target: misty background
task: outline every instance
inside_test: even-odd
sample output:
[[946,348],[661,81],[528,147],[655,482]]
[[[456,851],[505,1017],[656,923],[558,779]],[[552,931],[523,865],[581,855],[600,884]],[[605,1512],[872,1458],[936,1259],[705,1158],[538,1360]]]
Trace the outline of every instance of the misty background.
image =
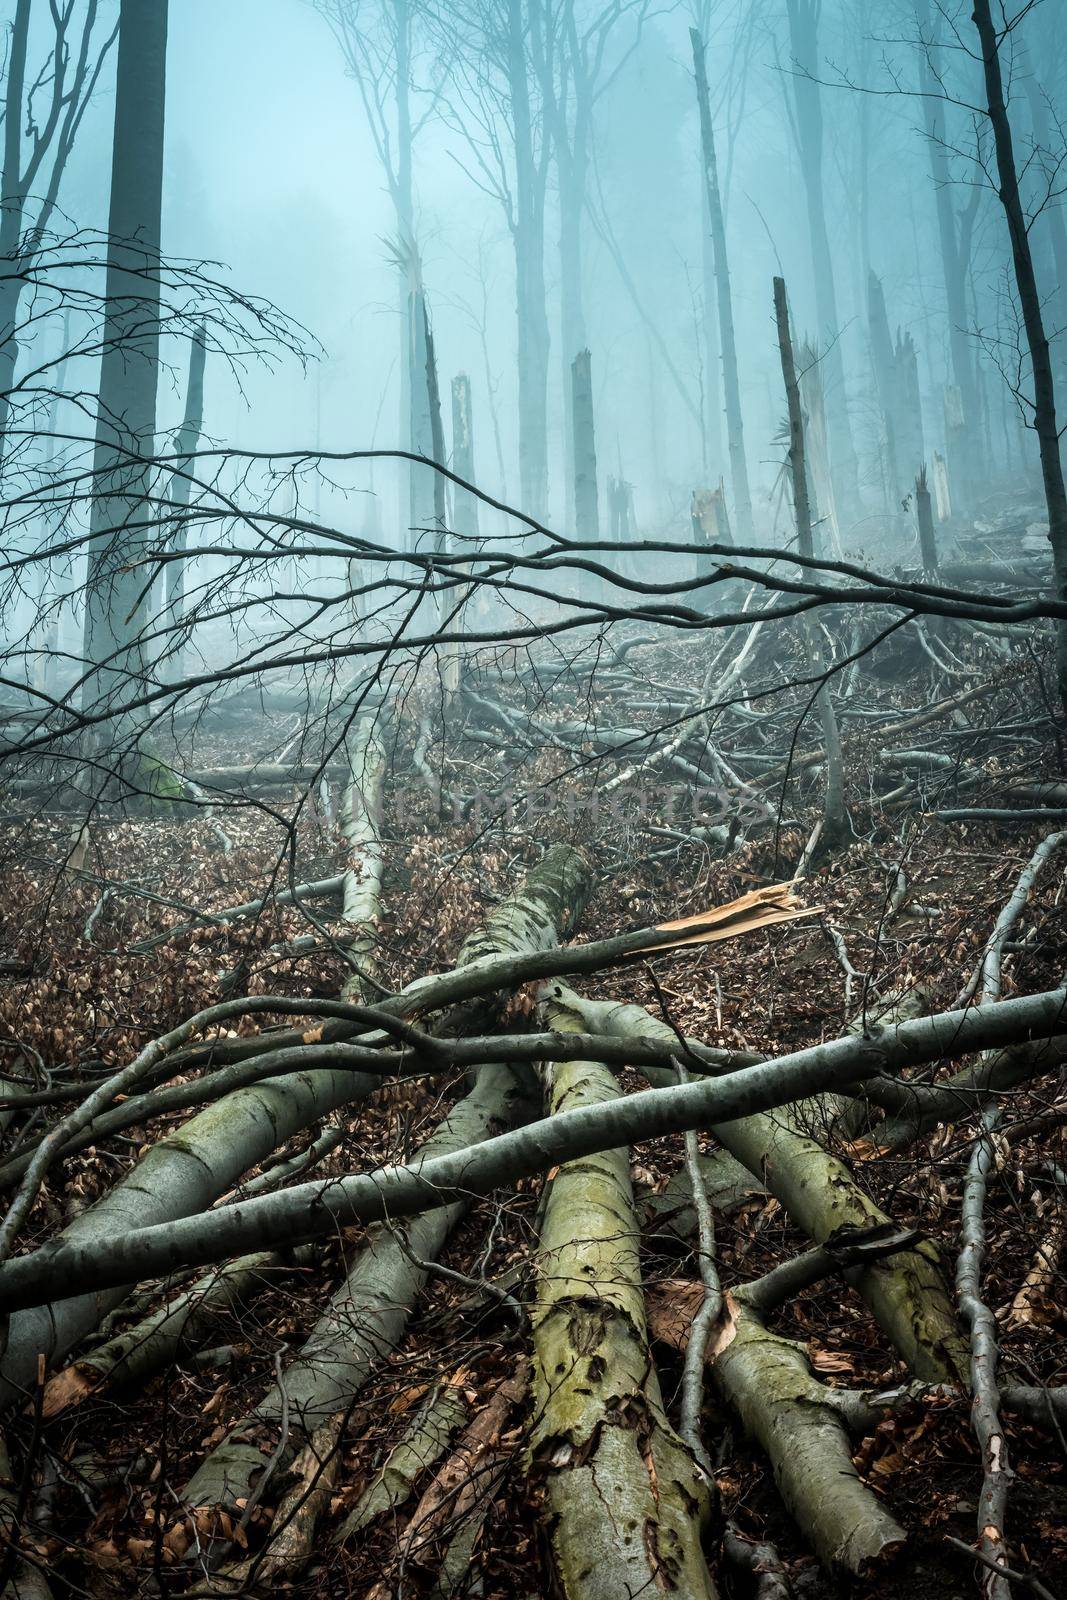
[[[840,539],[849,552],[913,556],[916,540],[906,501],[920,460],[887,469],[885,427],[872,361],[869,274],[880,278],[891,336],[914,340],[925,458],[944,457],[957,511],[978,491],[1032,474],[1037,457],[1010,388],[1020,376],[1018,317],[1006,283],[1011,261],[1003,215],[982,168],[988,136],[968,107],[979,100],[980,63],[949,9],[840,0],[757,0],[696,6],[564,4],[543,14],[557,35],[564,84],[568,27],[598,41],[580,228],[580,326],[561,326],[561,171],[536,73],[528,68],[534,152],[544,183],[543,263],[547,325],[547,504],[531,505],[520,481],[516,251],[496,182],[501,171],[515,211],[513,130],[496,68],[481,44],[507,21],[507,0],[412,9],[413,225],[434,339],[449,444],[448,388],[457,372],[471,377],[475,476],[480,487],[564,528],[573,518],[567,439],[570,363],[583,345],[591,351],[602,530],[607,528],[608,475],[631,484],[637,533],[688,538],[691,494],[724,480],[731,509],[718,324],[711,283],[701,146],[689,28],[704,34],[728,251],[755,535],[779,542],[790,519],[783,485],[783,399],[770,284],[775,272],[788,280],[795,334],[815,347],[826,409],[846,418],[856,464],[833,460]],[[306,330],[307,366],[290,355],[248,363],[241,374],[208,359],[204,440],[263,452],[407,446],[397,212],[341,35],[381,37],[399,8],[347,0],[181,0],[170,16],[162,254],[218,262],[234,289],[268,298]],[[1051,220],[1059,205],[1054,106],[1065,67],[1056,7],[1039,7],[1010,40],[1012,106],[1049,300],[1059,301]],[[411,518],[404,472],[380,463],[347,465],[301,496],[303,509],[351,531],[404,543]],[[76,226],[106,228],[115,52],[110,56],[74,147],[59,203]],[[822,120],[821,182],[832,275],[832,318],[818,292],[801,121],[815,107]],[[157,435],[163,441],[182,418],[187,346],[164,338]],[[961,403],[953,334],[973,364],[969,458],[953,461],[952,420]],[[947,303],[943,238],[945,198],[959,237],[966,325]],[[395,109],[388,44],[381,105],[396,160]],[[58,315],[36,337],[61,338]],[[807,30],[804,61],[796,52],[797,25]]]

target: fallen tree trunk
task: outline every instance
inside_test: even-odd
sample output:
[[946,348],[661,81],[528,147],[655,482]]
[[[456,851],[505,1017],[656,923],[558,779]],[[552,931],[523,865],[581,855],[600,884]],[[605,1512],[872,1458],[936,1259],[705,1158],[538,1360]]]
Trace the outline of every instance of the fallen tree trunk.
[[[780,1495],[795,1523],[827,1569],[858,1575],[891,1555],[905,1543],[906,1533],[858,1476],[844,1422],[827,1397],[827,1389],[814,1377],[802,1345],[770,1331],[756,1309],[746,1303],[744,1289],[727,1292],[723,1317],[706,1355],[715,1387],[768,1457]],[[697,1283],[663,1285],[653,1319],[654,1334],[683,1351],[688,1340],[690,1321],[702,1298]]]
[[129,946],[132,953],[147,954],[176,938],[182,937],[205,927],[221,927],[232,922],[257,916],[268,906],[298,905],[303,901],[338,897],[343,893],[344,875],[337,875],[325,879],[306,883],[278,891],[268,898],[261,898],[213,912],[199,913],[196,919]]
[[[249,1416],[239,1421],[199,1467],[182,1494],[201,1541],[207,1539],[209,1563],[217,1563],[219,1513],[246,1501],[266,1470],[281,1471],[326,1423],[350,1406],[373,1368],[399,1341],[432,1262],[469,1204],[469,1197],[457,1194],[449,1204],[400,1223],[386,1222],[376,1228],[295,1361]],[[460,965],[483,955],[545,945],[579,913],[587,892],[589,869],[584,859],[567,846],[556,846],[530,874],[521,889],[499,905],[462,947]],[[487,1065],[480,1069],[473,1091],[454,1108],[440,1129],[423,1147],[419,1160],[446,1159],[529,1117],[534,1110],[529,1076],[502,1065]]]
[[1059,1037],[1020,1043],[987,1054],[940,1082],[913,1085],[907,1082],[882,1082],[877,1087],[877,1103],[887,1110],[888,1115],[867,1134],[865,1142],[886,1155],[903,1150],[941,1124],[952,1124],[976,1113],[995,1096],[1062,1067],[1067,1060],[1067,1040]]
[[[667,1419],[647,1339],[628,1149],[599,1152],[561,1166],[548,1191],[536,1264],[538,1291],[534,1313],[532,1380],[534,1420],[529,1437],[529,1469],[540,1496],[560,1587],[569,1600],[615,1600],[615,1596],[668,1590],[694,1597],[716,1594],[700,1547],[710,1510],[709,1482]],[[555,1065],[545,1073],[552,1115],[617,1099],[620,1093],[613,1074],[602,1064],[577,1060]],[[553,1027],[581,1026],[564,1004],[548,1007]]]
[[212,1330],[225,1315],[245,1309],[254,1297],[281,1279],[308,1266],[312,1258],[309,1248],[287,1255],[264,1252],[238,1260],[208,1274],[172,1300],[96,1348],[52,1378],[46,1386],[43,1407],[45,1417],[51,1417],[109,1388],[139,1388],[161,1371],[181,1358],[182,1352],[206,1343]]
[[[490,925],[486,925],[483,950],[449,971],[419,978],[401,991],[378,1002],[379,1014],[408,1019],[436,1011],[446,1012],[469,1001],[487,1002],[534,980],[596,970],[646,954],[731,939],[743,932],[779,925],[817,914],[823,908],[801,905],[788,883],[767,886],[702,914],[635,930],[584,945],[508,945],[506,955],[494,954]],[[188,1071],[209,1061],[220,1063],[242,1060],[265,1051],[305,1043],[304,1029],[287,1029],[248,1039],[225,1040],[176,1052],[170,1062],[173,1071]],[[351,1022],[338,1020],[325,1022],[318,1037],[324,1042],[343,1041],[367,1029]],[[534,933],[539,919],[536,909],[528,929]]]
[[305,1184],[205,1216],[130,1231],[121,1237],[48,1246],[8,1262],[0,1269],[0,1308],[35,1306],[52,1294],[106,1288],[264,1248],[321,1237],[350,1222],[413,1215],[539,1172],[558,1162],[664,1134],[733,1121],[902,1068],[1037,1037],[1067,1034],[1067,990],[1060,989],[990,1005],[935,1014],[862,1036],[847,1036],[718,1078],[634,1094],[606,1104],[563,1113],[457,1154],[334,1180]]
[[[148,1149],[128,1175],[45,1248],[51,1255],[61,1255],[64,1249],[106,1251],[141,1226],[166,1225],[181,1217],[205,1223],[197,1217],[245,1173],[296,1132],[340,1106],[365,1097],[377,1084],[378,1079],[342,1069],[295,1073],[238,1091],[213,1105]],[[48,1294],[9,1320],[7,1342],[0,1363],[0,1410],[20,1400],[31,1389],[41,1352],[51,1363],[60,1359],[124,1298],[129,1277],[105,1285],[93,1277],[74,1287],[61,1274]],[[50,1295],[62,1296],[48,1305]]]
[[446,1451],[453,1435],[467,1418],[468,1406],[461,1388],[452,1383],[444,1383],[436,1388],[418,1410],[407,1432],[390,1452],[334,1535],[334,1543],[342,1544],[407,1499],[419,1478],[433,1467]]
[[[217,1554],[218,1512],[239,1509],[270,1464],[280,1474],[320,1426],[349,1406],[376,1364],[394,1348],[405,1330],[412,1306],[427,1277],[426,1262],[433,1261],[467,1206],[462,1199],[406,1222],[379,1224],[307,1339],[300,1354],[252,1412],[236,1424],[199,1467],[180,1496],[192,1516],[211,1565]],[[428,1158],[467,1148],[532,1111],[531,1091],[507,1067],[483,1068],[475,1089],[455,1107],[440,1129],[422,1149]]]
[[[839,1228],[880,1226],[890,1221],[858,1185],[847,1168],[802,1127],[803,1108],[783,1102],[774,1113],[725,1121],[717,1118],[710,1123],[718,1139],[732,1155],[761,1180],[792,1217],[818,1244],[826,1243]],[[967,1370],[967,1352],[933,1246],[923,1241],[905,1255],[883,1260],[851,1272],[848,1276],[899,1353],[916,1375],[934,1381],[953,1381]],[[599,1015],[599,1022],[618,1036],[657,1040],[681,1049],[673,1029],[638,1006],[618,1006]],[[898,1036],[931,1020],[916,1019],[886,1031]],[[585,1003],[557,983],[552,991],[566,994],[584,1016]],[[645,1069],[650,1082],[668,1082],[665,1073]]]
[[[474,1547],[492,1501],[508,1469],[510,1452],[504,1438],[508,1418],[526,1396],[527,1378],[524,1358],[473,1418],[450,1455],[422,1494],[384,1577],[369,1592],[365,1600],[387,1600],[404,1589],[393,1581],[410,1565],[424,1570],[434,1562],[438,1578],[431,1592],[431,1600],[447,1600],[458,1591],[471,1592],[467,1583]],[[439,1559],[434,1560],[434,1551],[442,1542],[446,1545]]]

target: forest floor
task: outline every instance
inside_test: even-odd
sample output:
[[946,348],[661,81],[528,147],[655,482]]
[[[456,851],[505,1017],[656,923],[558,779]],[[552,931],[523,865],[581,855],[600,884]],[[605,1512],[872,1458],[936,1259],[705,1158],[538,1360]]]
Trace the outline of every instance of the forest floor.
[[[800,888],[820,916],[732,942],[652,958],[581,980],[583,994],[637,1001],[708,1045],[777,1053],[841,1034],[856,1014],[912,991],[929,1011],[951,1008],[980,959],[994,919],[1043,834],[1040,822],[939,821],[941,805],[1001,805],[1012,782],[1059,781],[1063,753],[1032,723],[1042,696],[1037,664],[1016,658],[1008,669],[986,662],[983,692],[954,717],[949,708],[911,737],[923,749],[959,752],[960,768],[922,772],[899,797],[879,769],[880,727],[924,701],[903,672],[864,685],[869,718],[845,723],[853,840],[812,864]],[[10,973],[0,1003],[5,1062],[36,1060],[45,1073],[95,1075],[220,996],[220,977],[243,962],[248,992],[336,997],[346,968],[330,949],[271,965],[268,947],[308,929],[299,911],[271,906],[254,924],[206,925],[140,956],[130,946],[187,920],[184,910],[129,892],[132,887],[205,912],[249,899],[277,872],[278,887],[338,872],[337,790],[315,790],[294,824],[298,787],[248,795],[217,813],[234,847],[224,853],[209,820],[158,809],[126,820],[101,815],[84,834],[53,814],[4,823],[0,953]],[[439,724],[422,757],[447,791],[439,803],[413,765],[419,706],[396,727],[392,784],[406,788],[387,816],[379,973],[390,988],[450,966],[462,940],[554,839],[580,843],[594,855],[598,884],[577,936],[591,939],[697,912],[792,875],[818,811],[816,786],[798,781],[761,790],[783,817],[724,855],[660,816],[592,806],[605,777],[619,770],[585,747],[579,760],[539,738],[505,756],[475,725]],[[39,1548],[75,1594],[183,1593],[188,1581],[161,1533],[166,1497],[273,1379],[279,1351],[295,1351],[365,1231],[355,1226],[324,1246],[320,1260],[217,1327],[218,1366],[180,1363],[138,1393],[92,1398],[43,1427],[59,1476],[53,1534]],[[366,1595],[396,1568],[411,1501],[379,1519],[358,1539],[336,1546],[330,1537],[430,1389],[447,1382],[477,1411],[521,1368],[525,1336],[502,1303],[434,1274],[399,1351],[382,1362],[346,1421],[340,1466],[313,1560],[293,1591],[308,1596]],[[1045,1116],[1040,1129],[1004,1145],[989,1192],[986,1294],[998,1314],[1005,1370],[1027,1383],[1067,1384],[1064,1273],[1049,1272],[1025,1301],[1018,1298],[1044,1244],[1062,1250],[1064,1219],[1050,1169],[1067,1166],[1067,1104],[1051,1076],[1014,1092],[1012,1120]],[[856,1444],[855,1464],[911,1536],[903,1566],[876,1571],[850,1587],[855,1596],[921,1595],[972,1595],[975,1564],[945,1540],[972,1541],[981,1466],[966,1404],[946,1397],[887,1418]],[[887,1159],[857,1139],[845,1151],[859,1182],[900,1224],[922,1227],[951,1271],[959,1245],[960,1192],[974,1130],[962,1121]],[[497,1440],[505,1466],[470,1558],[470,1576],[487,1600],[552,1592],[536,1498],[527,1488],[521,1408]],[[836,1593],[782,1507],[767,1464],[708,1389],[705,1429],[722,1507],[744,1533],[776,1544],[800,1597]],[[882,1389],[905,1375],[858,1295],[835,1278],[798,1295],[773,1317],[773,1328],[804,1345],[816,1373],[829,1384]],[[1064,1440],[1009,1418],[1011,1547],[1053,1590],[1067,1579],[1067,1448]],[[476,1201],[441,1256],[445,1267],[528,1294],[542,1180],[522,1180],[512,1194]],[[438,1122],[460,1085],[420,1078],[382,1087],[346,1122],[346,1139],[317,1170],[325,1177],[405,1157]],[[809,1243],[755,1180],[717,1215],[721,1275],[726,1284],[748,1281]],[[1040,878],[1014,931],[1004,970],[1004,994],[1056,987],[1067,965],[1063,858]],[[670,1409],[680,1380],[677,1317],[697,1273],[692,1244],[653,1223],[642,1240],[642,1264],[655,1351]],[[27,1244],[90,1205],[174,1119],[84,1150],[53,1172],[32,1216]],[[283,745],[289,724],[265,715],[240,731],[206,733],[180,751],[185,765],[206,768]],[[641,1201],[665,1190],[683,1164],[681,1136],[649,1141],[633,1152],[632,1178]],[[482,815],[455,817],[450,792],[501,794],[505,786],[552,795],[552,804],[516,809],[505,830]],[[650,682],[692,692],[691,652],[663,646],[634,652]],[[442,1550],[438,1540],[404,1556],[403,1594],[432,1592]],[[564,695],[535,708],[543,728],[591,713],[587,699]],[[596,706],[589,722],[655,725],[654,714],[617,700]],[[534,997],[519,993],[508,1012],[519,1027]],[[240,1538],[255,1548],[266,1504]],[[342,936],[332,909],[325,909],[323,934]],[[529,694],[514,690],[513,711],[530,713]],[[982,776],[960,797],[962,766]],[[725,1592],[749,1592],[726,1568]],[[772,696],[760,710],[784,715]]]

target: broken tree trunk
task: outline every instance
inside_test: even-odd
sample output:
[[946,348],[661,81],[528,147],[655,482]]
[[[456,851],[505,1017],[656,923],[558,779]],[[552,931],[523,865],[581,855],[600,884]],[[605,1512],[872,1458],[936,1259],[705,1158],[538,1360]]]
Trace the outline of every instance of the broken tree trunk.
[[[429,1600],[449,1600],[453,1594],[477,1592],[469,1583],[472,1555],[490,1506],[505,1476],[512,1452],[504,1434],[512,1413],[527,1395],[527,1363],[520,1359],[512,1376],[505,1380],[469,1423],[452,1454],[445,1461],[422,1494],[384,1577],[367,1594],[367,1600],[392,1600],[392,1595],[404,1592],[404,1586],[395,1581],[405,1568],[435,1566],[438,1574]],[[438,1560],[434,1552],[443,1543],[446,1547]]]
[[[735,1122],[778,1107],[859,1084],[876,1076],[1021,1041],[1067,1034],[1067,991],[1061,988],[989,1005],[936,1013],[864,1036],[835,1039],[717,1078],[651,1090],[543,1120],[450,1156],[302,1185],[193,1218],[132,1230],[123,1237],[40,1248],[0,1266],[0,1300],[12,1310],[38,1304],[61,1285],[68,1294],[126,1284],[192,1264],[206,1264],[255,1249],[318,1238],[347,1223],[415,1215],[538,1173],[557,1162],[687,1129]],[[521,967],[521,957],[499,964],[487,960],[475,969],[481,986]],[[838,1209],[847,1212],[848,1191],[835,1197]],[[850,1219],[831,1210],[831,1228]],[[677,1051],[677,1036],[671,1032],[671,1052]]]
[[301,901],[337,897],[343,892],[343,875],[337,875],[279,891],[268,899],[260,898],[215,912],[202,912],[195,920],[152,936],[129,947],[133,954],[146,954],[172,940],[204,928],[222,926],[232,921],[256,917],[269,905],[300,905]]
[[[769,1459],[783,1503],[826,1568],[858,1576],[904,1544],[906,1533],[857,1474],[845,1422],[811,1369],[803,1345],[771,1331],[742,1289],[726,1293],[724,1315],[706,1354],[716,1388]],[[652,1317],[655,1334],[684,1351],[692,1315],[700,1303],[699,1286],[663,1285]]]
[[195,457],[203,425],[204,383],[206,356],[206,329],[200,323],[191,344],[184,418],[173,442],[176,459],[169,486],[167,510],[173,519],[168,541],[170,558],[164,569],[164,604],[166,625],[172,633],[168,649],[167,671],[172,681],[179,681],[183,674],[183,652],[186,641],[185,596],[185,556],[188,540],[188,520],[187,516]]
[[468,1406],[461,1387],[452,1381],[438,1386],[418,1409],[407,1432],[389,1453],[334,1536],[335,1543],[344,1543],[378,1518],[403,1503],[411,1493],[417,1480],[437,1463],[448,1447],[453,1435],[467,1418]]
[[[541,1496],[559,1584],[568,1600],[613,1600],[619,1595],[668,1590],[694,1597],[716,1594],[699,1545],[710,1509],[708,1480],[668,1421],[648,1345],[628,1150],[622,1147],[566,1163],[550,1181],[536,1266],[538,1290],[534,1321],[533,1374],[534,1420],[529,1439],[530,1469]],[[604,1103],[620,1095],[613,1072],[598,1062],[570,1061],[555,1064],[545,1072],[551,1114]],[[582,1023],[564,1002],[552,1000],[546,1008],[552,1028],[581,1032]]]
[[[457,476],[469,484],[475,480],[471,386],[469,377],[462,373],[452,379],[452,469]],[[455,533],[468,538],[476,537],[479,530],[478,509],[479,503],[475,495],[460,485],[453,485],[453,521]]]
[[926,467],[923,463],[915,482],[915,501],[922,567],[924,576],[936,575],[938,569],[938,555],[932,498],[928,484]]
[[226,1315],[243,1311],[255,1296],[312,1261],[311,1250],[307,1247],[289,1254],[262,1252],[209,1271],[176,1297],[56,1374],[45,1388],[43,1413],[47,1418],[108,1388],[139,1388],[165,1368],[181,1359],[183,1353],[207,1344],[212,1331]]
[[[783,278],[774,278],[774,295],[780,353],[789,413],[789,465],[797,530],[797,545],[800,556],[811,559],[814,554],[811,514],[805,451],[805,436],[803,411],[793,352],[786,287]],[[825,748],[826,770],[821,839],[822,847],[831,847],[842,840],[849,827],[844,794],[844,772],[839,728],[826,681],[818,688],[817,703]],[[817,624],[806,622],[806,630],[810,663],[816,676],[825,674],[824,654]]]
[[[744,438],[725,224],[720,190],[706,69],[704,39],[695,27],[690,32],[698,101],[706,196],[714,259],[728,444],[735,513],[741,542],[749,542],[753,536],[752,511]],[[708,381],[714,394],[714,375],[708,374]]]
[[[272,1462],[274,1472],[284,1471],[296,1454],[326,1422],[350,1405],[376,1364],[394,1348],[405,1330],[413,1303],[427,1279],[426,1262],[434,1260],[467,1205],[460,1201],[405,1223],[377,1225],[294,1362],[248,1417],[241,1419],[196,1471],[181,1497],[195,1520],[202,1544],[218,1558],[216,1518],[240,1506]],[[531,1114],[529,1089],[510,1068],[483,1067],[475,1088],[453,1111],[439,1130],[421,1149],[423,1158],[463,1149]]]
[[575,482],[574,486],[576,531],[580,539],[599,539],[599,518],[598,487],[590,350],[583,350],[576,355],[572,363],[572,399],[573,407]]

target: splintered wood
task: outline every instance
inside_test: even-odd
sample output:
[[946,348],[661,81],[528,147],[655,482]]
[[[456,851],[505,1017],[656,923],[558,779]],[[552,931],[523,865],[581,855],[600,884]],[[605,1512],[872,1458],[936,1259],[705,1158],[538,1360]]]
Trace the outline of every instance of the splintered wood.
[[750,892],[722,906],[691,916],[657,924],[654,932],[662,934],[677,934],[677,937],[643,946],[634,954],[720,942],[784,923],[821,914],[825,907],[804,905],[795,894],[791,882],[767,886]]

